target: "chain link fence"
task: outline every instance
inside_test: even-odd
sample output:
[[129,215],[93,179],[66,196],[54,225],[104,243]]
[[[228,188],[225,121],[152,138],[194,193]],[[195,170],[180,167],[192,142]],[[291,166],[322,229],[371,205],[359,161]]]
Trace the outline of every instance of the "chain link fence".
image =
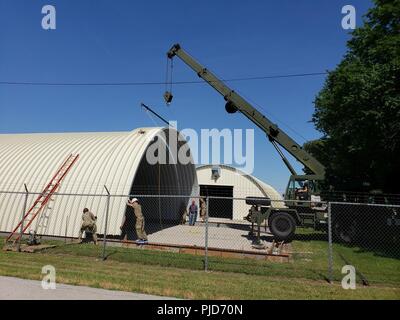
[[[399,244],[400,216],[400,206],[384,204],[337,202],[267,200],[263,198],[241,198],[210,196],[157,195],[151,194],[119,195],[111,194],[106,186],[101,194],[53,194],[44,205],[35,202],[41,194],[30,192],[0,192],[0,230],[4,241],[18,250],[24,250],[30,244],[40,245],[53,244],[57,246],[52,252],[66,252],[72,254],[97,256],[104,260],[113,259],[149,264],[156,263],[162,265],[209,271],[224,271],[319,280],[323,279],[332,282],[340,282],[350,271],[354,272],[357,283],[364,285],[378,285],[382,283],[400,287],[400,249]],[[84,224],[82,217],[85,207],[95,216],[95,228]],[[138,199],[144,219],[139,219],[137,211],[128,204],[128,200]],[[81,231],[83,244],[78,244]],[[90,244],[97,239],[97,246]],[[138,244],[138,236],[142,239]]]
[[329,216],[331,239],[329,243],[330,247],[330,256],[329,273],[331,281],[339,281],[350,270],[355,274],[357,282],[366,285],[372,285],[382,283],[393,285],[397,287],[400,286],[400,242],[400,206],[396,205],[363,203],[332,202],[329,206]]

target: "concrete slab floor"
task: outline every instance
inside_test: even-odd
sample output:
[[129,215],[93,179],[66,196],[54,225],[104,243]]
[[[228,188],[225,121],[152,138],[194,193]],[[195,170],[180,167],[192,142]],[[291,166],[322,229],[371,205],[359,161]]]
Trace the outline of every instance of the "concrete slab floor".
[[[229,225],[221,224],[219,227],[215,224],[210,224],[208,232],[208,246],[213,248],[233,250],[243,250],[247,251],[260,252],[260,250],[253,247],[253,240],[256,238],[249,236],[250,227],[246,225]],[[184,225],[172,226],[148,235],[149,242],[154,243],[177,245],[183,245],[203,247],[205,246],[205,225],[201,223],[194,226]],[[272,243],[272,235],[263,230],[261,237],[261,242],[264,247],[271,247]],[[267,251],[265,249],[261,251]]]

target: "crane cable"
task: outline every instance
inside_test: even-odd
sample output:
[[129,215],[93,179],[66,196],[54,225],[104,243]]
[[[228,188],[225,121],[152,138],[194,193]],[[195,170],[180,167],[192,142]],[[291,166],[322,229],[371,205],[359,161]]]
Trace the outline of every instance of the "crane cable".
[[167,57],[166,72],[165,89],[164,98],[166,102],[167,106],[168,105],[171,103],[172,99],[172,94],[173,74],[173,59],[171,59]]

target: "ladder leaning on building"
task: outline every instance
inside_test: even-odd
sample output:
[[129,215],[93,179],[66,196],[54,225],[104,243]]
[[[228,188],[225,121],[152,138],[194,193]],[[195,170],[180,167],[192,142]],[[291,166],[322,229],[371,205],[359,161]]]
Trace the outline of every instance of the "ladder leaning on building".
[[6,239],[5,244],[14,245],[20,240],[23,233],[31,226],[35,219],[39,216],[34,233],[43,235],[48,225],[52,207],[50,202],[54,201],[54,194],[56,193],[65,177],[79,158],[79,154],[76,155],[70,154],[60,167],[39,196],[38,196],[33,204]]

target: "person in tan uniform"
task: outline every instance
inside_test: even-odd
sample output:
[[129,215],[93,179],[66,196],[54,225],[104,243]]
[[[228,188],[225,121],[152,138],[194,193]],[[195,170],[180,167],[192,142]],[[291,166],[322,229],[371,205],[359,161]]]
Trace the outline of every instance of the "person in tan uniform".
[[204,199],[205,198],[201,198],[199,199],[200,201],[200,216],[203,222],[205,221],[206,217],[206,203]]
[[133,208],[136,219],[136,224],[135,224],[137,236],[139,238],[135,241],[140,244],[144,244],[148,242],[147,234],[146,233],[144,229],[145,224],[144,217],[142,213],[142,208],[137,198],[133,198],[132,200],[128,200],[128,201],[127,205]]
[[83,211],[82,218],[82,222],[79,234],[79,242],[82,242],[82,238],[83,232],[88,232],[92,233],[94,244],[97,245],[97,228],[96,224],[97,218],[87,207]]
[[181,220],[181,225],[185,225],[187,220],[188,212],[186,208],[183,210],[183,212]]

